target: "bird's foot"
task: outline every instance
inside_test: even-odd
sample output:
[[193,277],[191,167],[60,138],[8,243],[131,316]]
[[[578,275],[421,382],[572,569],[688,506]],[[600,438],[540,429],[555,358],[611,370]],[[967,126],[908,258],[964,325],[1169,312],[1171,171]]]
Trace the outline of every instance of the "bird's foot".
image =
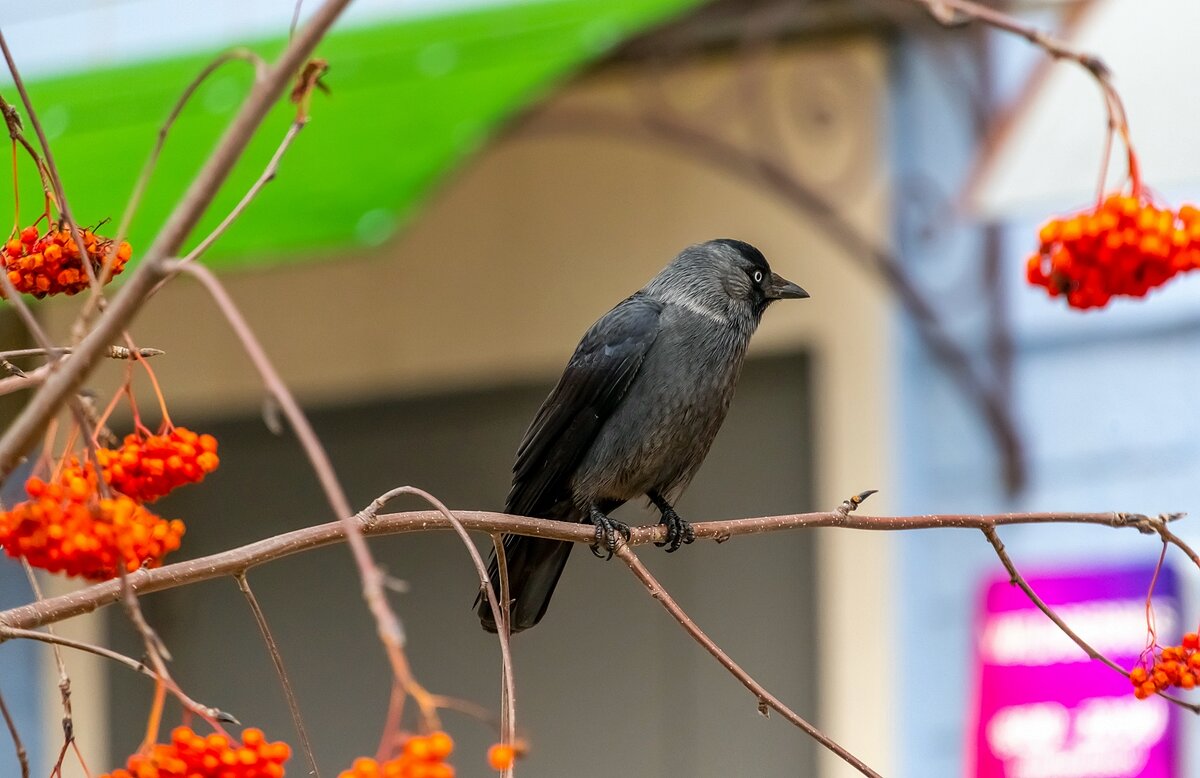
[[607,560],[611,559],[616,549],[618,534],[627,542],[631,539],[631,532],[628,525],[610,518],[599,510],[591,509],[589,521],[595,526],[595,539],[590,548],[594,556]]
[[664,541],[654,544],[659,547],[668,546],[667,553],[676,552],[683,544],[692,544],[695,540],[695,534],[691,524],[680,517],[673,508],[666,508],[659,523],[666,526],[666,536]]

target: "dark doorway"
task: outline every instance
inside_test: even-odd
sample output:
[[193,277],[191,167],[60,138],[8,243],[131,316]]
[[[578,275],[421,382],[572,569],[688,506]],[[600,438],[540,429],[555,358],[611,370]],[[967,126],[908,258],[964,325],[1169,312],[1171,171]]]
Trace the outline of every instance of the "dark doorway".
[[[816,761],[813,742],[776,717],[765,721],[751,696],[678,628],[618,562],[601,563],[582,550],[575,554],[545,622],[514,640],[519,722],[534,748],[519,772],[525,776],[653,776],[812,775]],[[512,453],[548,385],[504,388],[317,410],[312,417],[357,508],[393,486],[411,484],[430,490],[452,507],[498,509],[507,490]],[[388,696],[389,674],[363,603],[349,553],[339,546],[295,556],[250,572],[250,579],[279,641],[325,776],[334,776],[357,755],[374,754]],[[805,716],[816,715],[815,546],[812,534],[799,532],[692,546],[670,557],[653,548],[639,552],[686,609],[743,666]],[[801,354],[750,360],[727,422],[679,511],[694,520],[813,510],[812,362]],[[272,436],[259,418],[185,421],[219,436],[223,466],[209,480],[158,503],[164,516],[185,518],[189,525],[181,556],[198,556],[333,518],[291,435]],[[420,680],[432,690],[497,707],[499,658],[495,640],[481,631],[470,607],[477,588],[473,570],[457,539],[447,532],[372,540],[374,555],[411,589],[392,598],[407,631],[409,656]],[[230,711],[274,738],[297,742],[276,678],[249,612],[231,579],[145,597],[146,613],[175,656],[173,672],[192,697]],[[111,670],[113,754],[128,754],[140,741],[151,696],[148,681],[120,668]],[[455,763],[462,776],[487,775],[483,752],[495,735],[451,712],[445,721],[459,745]],[[137,656],[137,645],[117,608],[108,612],[117,647]],[[619,514],[629,522],[656,521],[656,516],[630,505]],[[306,773],[298,752],[288,773]],[[397,502],[394,511],[418,506]]]

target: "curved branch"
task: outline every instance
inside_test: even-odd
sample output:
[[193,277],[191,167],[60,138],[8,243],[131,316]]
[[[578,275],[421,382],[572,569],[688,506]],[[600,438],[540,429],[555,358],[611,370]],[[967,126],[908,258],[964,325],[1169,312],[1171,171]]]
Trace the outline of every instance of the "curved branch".
[[[860,530],[889,531],[948,528],[979,530],[1006,525],[1061,523],[1090,524],[1117,528],[1130,526],[1144,533],[1157,533],[1156,524],[1177,519],[1181,515],[1171,514],[1158,518],[1126,513],[1017,513],[986,515],[951,514],[891,517],[861,515],[835,511],[693,523],[696,538],[724,542],[736,536],[808,528],[831,527]],[[152,569],[142,569],[128,576],[129,586],[139,595],[226,576],[235,576],[264,563],[345,540],[345,521],[337,521],[296,530],[212,555]],[[74,592],[0,612],[0,627],[31,629],[96,610],[121,599],[120,581],[113,580],[87,587]],[[465,529],[489,534],[508,533],[590,544],[594,541],[594,530],[588,525],[478,511],[453,511],[457,519]],[[371,519],[356,516],[354,520],[364,536],[453,529],[453,525],[440,511],[430,510],[381,515]],[[665,528],[655,525],[632,528],[630,546],[664,541]]]

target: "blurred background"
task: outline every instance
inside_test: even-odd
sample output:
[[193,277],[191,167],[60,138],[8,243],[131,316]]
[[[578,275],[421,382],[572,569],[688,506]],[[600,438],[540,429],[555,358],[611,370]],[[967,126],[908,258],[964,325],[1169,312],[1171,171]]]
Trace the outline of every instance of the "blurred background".
[[[825,510],[870,487],[870,513],[1194,510],[1200,463],[1194,379],[1200,372],[1200,284],[1182,277],[1149,297],[1081,315],[1024,284],[1024,262],[1044,218],[1090,205],[1099,175],[1106,121],[1098,89],[1078,67],[1054,64],[1024,41],[968,24],[945,30],[909,0],[357,0],[316,54],[329,60],[328,86],[273,182],[207,256],[316,423],[356,506],[399,484],[422,486],[455,508],[500,509],[518,439],[585,328],[688,244],[724,235],[750,241],[813,298],[767,314],[727,422],[680,510],[693,520]],[[1191,775],[1190,726],[1159,701],[1135,703],[1120,677],[1082,662],[1009,596],[995,553],[978,533],[952,529],[898,534],[819,529],[642,556],[702,627],[768,688],[886,776],[1073,778]],[[577,553],[545,622],[514,640],[519,726],[533,747],[518,773],[530,776],[854,775],[776,716],[764,721],[746,691],[680,631],[624,570]],[[162,0],[0,0],[0,24],[27,79],[80,221],[118,217],[165,115],[189,80],[218,52],[242,44],[271,57],[284,45],[294,5],[280,0],[222,0],[186,5]],[[162,514],[188,521],[182,560],[332,518],[292,438],[268,431],[255,372],[203,291],[181,278],[151,300],[132,330],[137,342],[167,351],[153,361],[176,423],[218,436],[223,466],[203,484],[162,501]],[[326,776],[376,748],[390,681],[347,553],[340,546],[286,559],[249,574],[276,633]],[[1168,0],[1044,1],[997,4],[1104,57],[1126,102],[1147,185],[1174,205],[1199,196],[1196,7]],[[410,591],[394,597],[416,674],[429,689],[496,706],[499,652],[473,616],[474,571],[449,533],[373,540],[376,556]],[[145,597],[146,613],[175,655],[173,673],[190,695],[292,742],[292,727],[266,651],[231,579]],[[1084,621],[1079,631],[1131,664],[1144,634],[1139,610],[1160,545],[1131,531],[1043,525],[1000,533],[1018,565]],[[147,245],[250,87],[250,67],[233,62],[204,83],[174,128],[131,235],[135,256]],[[140,741],[152,687],[127,670],[69,654],[78,739],[95,773],[117,765]],[[0,644],[0,686],[34,759],[35,775],[47,775],[62,740],[54,663],[42,645]],[[262,170],[294,115],[284,104],[270,118],[193,239],[213,228]],[[63,632],[140,653],[122,615],[114,609],[63,624]],[[460,776],[484,775],[489,730],[449,713]],[[1184,569],[1160,581],[1162,633],[1195,621]],[[19,565],[0,560],[0,608],[30,600]],[[39,304],[44,323],[65,342],[78,302]],[[104,365],[94,384],[101,395],[118,385],[122,366]],[[23,203],[39,203],[33,169],[22,170]],[[21,327],[4,311],[4,343],[21,344]],[[15,774],[9,743],[0,741],[0,774]],[[632,505],[624,521],[656,520]]]

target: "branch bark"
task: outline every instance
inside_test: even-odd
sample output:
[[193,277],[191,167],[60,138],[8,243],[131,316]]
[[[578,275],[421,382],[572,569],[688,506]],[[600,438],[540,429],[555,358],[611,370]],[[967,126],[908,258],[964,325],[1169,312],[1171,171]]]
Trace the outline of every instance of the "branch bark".
[[[887,517],[851,514],[833,511],[693,523],[696,538],[724,542],[733,537],[806,528],[838,528],[874,531],[901,531],[921,529],[981,529],[1008,525],[1062,523],[1089,524],[1117,528],[1134,528],[1144,533],[1157,533],[1156,524],[1180,518],[1177,513],[1158,517],[1125,513],[1015,513],[988,515],[951,514]],[[235,576],[264,563],[345,540],[345,521],[337,521],[296,530],[212,555],[152,569],[141,569],[128,576],[129,586],[140,595],[226,576]],[[31,629],[93,611],[120,599],[120,583],[115,580],[89,586],[78,591],[0,612],[0,627]],[[594,529],[588,525],[478,511],[455,511],[454,516],[465,529],[489,534],[508,533],[590,544],[594,541]],[[440,511],[430,510],[380,515],[370,519],[355,516],[354,520],[364,536],[453,529],[453,524]],[[635,546],[664,541],[665,529],[656,525],[633,527],[629,545]]]

